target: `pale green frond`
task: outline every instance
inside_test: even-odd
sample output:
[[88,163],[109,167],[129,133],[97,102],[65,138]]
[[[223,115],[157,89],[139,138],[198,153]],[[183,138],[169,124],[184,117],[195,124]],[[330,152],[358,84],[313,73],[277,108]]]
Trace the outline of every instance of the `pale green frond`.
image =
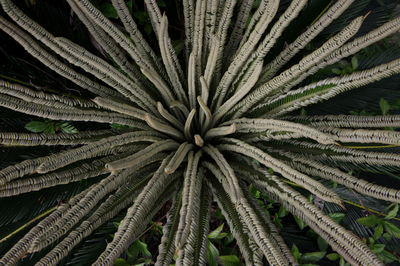
[[338,62],[344,58],[348,57],[358,52],[374,43],[378,42],[400,30],[400,18],[395,18],[372,31],[347,43],[331,54],[323,61],[319,64],[313,67],[309,70],[301,75],[300,77],[286,85],[284,91],[287,91],[299,84],[304,80],[311,75],[316,73],[320,69]]
[[101,130],[97,131],[83,131],[72,134],[66,133],[61,132],[56,134],[38,133],[28,133],[6,132],[0,132],[0,144],[8,145],[25,146],[55,145],[71,145],[86,144],[94,142],[99,139],[104,137],[108,137],[112,135],[116,135],[118,132],[111,130]]
[[179,212],[181,205],[181,193],[178,193],[174,199],[171,207],[167,214],[167,222],[163,226],[163,233],[160,245],[159,246],[157,260],[154,265],[161,266],[169,266],[173,259],[175,251],[175,234],[176,234],[179,222]]
[[55,120],[84,121],[88,121],[104,123],[116,123],[130,126],[136,128],[146,128],[146,125],[137,121],[131,117],[121,114],[106,111],[89,109],[81,109],[69,107],[67,108],[57,108],[31,102],[29,103],[17,98],[11,97],[5,94],[0,94],[0,106],[27,114],[50,119]]
[[335,77],[316,82],[296,90],[290,91],[283,95],[277,97],[266,104],[259,105],[250,112],[258,112],[263,109],[269,110],[263,116],[280,116],[298,109],[302,107],[329,99],[339,94],[352,89],[361,87],[388,77],[400,72],[400,59],[396,59],[388,63],[377,66],[373,68],[357,72],[341,77]]
[[194,145],[187,142],[183,142],[176,151],[174,155],[171,159],[167,166],[166,166],[164,170],[166,174],[171,174],[176,171],[176,170],[181,164],[184,160],[187,154],[192,150],[193,146]]
[[207,131],[204,137],[206,140],[209,139],[217,137],[224,136],[232,134],[236,132],[236,124],[234,123],[230,123],[232,124],[228,126],[224,126],[213,128]]
[[231,19],[233,15],[234,8],[237,2],[237,0],[224,1],[220,0],[219,4],[222,9],[220,14],[217,13],[218,21],[217,29],[215,33],[219,40],[218,45],[218,51],[216,52],[217,58],[214,73],[214,82],[218,84],[220,79],[223,61],[223,48],[224,50],[228,30]]
[[157,109],[158,111],[164,119],[165,119],[176,128],[181,130],[185,127],[184,126],[181,121],[180,121],[173,115],[165,109],[161,102],[157,102]]
[[0,263],[5,265],[10,264],[16,264],[22,257],[26,255],[33,241],[45,233],[47,229],[53,226],[70,207],[74,205],[82,199],[91,188],[88,188],[72,198],[68,202],[58,206],[55,211],[41,221],[35,226],[22,238],[0,259]]
[[180,218],[178,228],[176,233],[175,242],[175,246],[178,251],[186,244],[190,233],[191,224],[196,214],[196,209],[198,209],[200,205],[200,195],[202,188],[202,175],[199,174],[199,161],[202,155],[201,150],[194,155],[193,152],[190,152],[188,158],[188,164],[184,176],[183,186],[182,193],[182,204],[180,210]]
[[[273,25],[271,29],[267,35],[248,61],[254,61],[257,57],[257,60],[262,60],[270,50],[277,40],[280,37],[284,30],[289,24],[292,20],[296,18],[299,13],[307,3],[307,0],[293,0],[289,6],[285,11],[279,18],[277,22]],[[267,4],[267,11],[273,4],[278,1],[272,1]]]
[[99,153],[112,147],[120,145],[124,145],[135,142],[144,142],[142,141],[156,142],[160,140],[159,135],[153,131],[137,131],[135,132],[130,132],[115,136],[108,137],[84,146],[77,148],[64,151],[60,153],[48,156],[35,170],[39,173],[46,173],[60,168],[72,163],[82,160],[95,157]]
[[214,115],[213,122],[214,125],[218,121],[230,110],[243,98],[244,98],[253,87],[257,81],[262,69],[263,63],[263,61],[256,62],[253,71],[249,74],[248,78],[244,79],[239,83],[237,91],[235,92],[233,96],[226,101],[219,107]]
[[18,98],[26,102],[30,102],[45,105],[50,107],[61,108],[69,108],[73,107],[94,108],[100,108],[89,101],[81,100],[77,98],[68,97],[64,97],[54,94],[45,93],[42,91],[36,91],[34,90],[16,83],[11,83],[7,81],[0,79],[0,93],[9,95],[10,96]]
[[290,265],[298,265],[289,248],[282,237],[279,233],[278,227],[271,221],[270,217],[260,205],[258,201],[254,198],[248,188],[244,182],[240,182],[241,187],[244,195],[246,199],[256,215],[259,222],[263,227],[268,229],[269,233],[275,249],[288,261]]
[[385,144],[400,145],[400,132],[387,130],[377,130],[355,129],[345,129],[320,127],[321,131],[331,135],[334,139],[340,142],[345,143],[378,143]]
[[234,123],[236,124],[236,132],[241,133],[250,133],[268,131],[272,131],[279,132],[286,131],[296,133],[304,137],[310,138],[322,144],[335,144],[334,137],[328,134],[322,132],[321,130],[308,126],[281,120],[269,119],[252,119],[242,118],[240,119],[236,119],[229,121],[223,123],[223,125]]
[[396,153],[380,152],[370,152],[348,148],[342,146],[332,145],[323,145],[301,141],[285,140],[283,142],[298,146],[298,147],[311,148],[315,148],[319,149],[323,151],[332,151],[335,153],[332,155],[324,155],[324,157],[339,161],[365,164],[380,165],[384,165],[391,166],[400,167],[400,155]]
[[249,57],[252,53],[259,40],[260,40],[264,32],[273,18],[277,10],[279,5],[279,1],[274,1],[268,4],[272,5],[261,16],[260,20],[255,26],[249,37],[249,40],[239,49],[237,53],[234,57],[232,62],[225,73],[222,77],[219,83],[213,98],[213,102],[216,102],[213,106],[217,109],[221,104],[224,99],[228,89],[231,84],[236,76],[242,68],[244,64]]
[[291,167],[259,149],[255,147],[237,139],[228,138],[224,138],[223,140],[235,144],[222,144],[217,146],[219,150],[224,150],[239,153],[247,156],[256,160],[267,167],[269,167],[286,178],[302,186],[324,200],[335,203],[341,205],[341,201],[336,193],[328,189],[318,182]]
[[[174,53],[174,50],[170,51],[168,44],[170,39],[168,35],[168,21],[167,16],[163,15],[160,26],[160,30],[159,43],[162,59],[164,64],[173,88],[173,91],[177,94],[178,100],[186,104],[188,100],[187,95],[186,95],[181,82],[179,79],[178,73],[174,63],[172,53]],[[157,73],[153,73],[153,74],[147,77],[151,78]]]
[[[216,199],[217,203],[221,210],[236,240],[240,250],[241,254],[244,258],[246,265],[262,265],[262,261],[254,260],[258,257],[253,254],[259,252],[260,252],[258,247],[254,243],[251,239],[251,235],[249,235],[249,230],[246,224],[242,220],[235,206],[230,199],[227,193],[223,189],[220,183],[214,178],[206,178],[207,182],[213,193],[214,198]],[[219,169],[215,168],[213,174]]]
[[355,235],[338,224],[331,218],[319,209],[298,192],[287,185],[272,175],[272,180],[268,182],[257,180],[253,184],[263,192],[280,201],[286,209],[304,221],[316,232],[330,244],[333,249],[341,255],[348,261],[355,265],[384,265],[372,251]]
[[173,150],[179,147],[179,144],[172,140],[168,139],[164,140],[158,141],[135,153],[122,159],[110,162],[104,165],[108,170],[112,172],[127,168],[136,167],[147,161],[157,154],[167,150]]
[[229,192],[229,194],[234,204],[235,203],[236,204],[238,200],[242,197],[241,192],[239,189],[240,188],[235,174],[233,170],[225,158],[217,148],[212,146],[209,143],[207,146],[203,147],[203,149],[215,162],[225,177],[229,185],[229,189],[224,189]]
[[380,199],[388,201],[400,203],[400,190],[395,189],[374,184],[358,178],[354,177],[351,175],[336,168],[331,167],[315,161],[310,160],[301,156],[297,156],[293,154],[284,153],[292,160],[291,165],[298,170],[311,175],[321,177],[336,182],[363,194]]
[[165,167],[173,155],[171,154],[166,158],[165,158],[156,172],[140,193],[137,198],[132,207],[129,208],[125,217],[121,222],[116,233],[115,234],[113,240],[108,244],[106,249],[100,256],[94,264],[97,265],[112,264],[125,249],[133,240],[134,236],[140,233],[136,230],[138,225],[142,223],[146,216],[151,210],[152,205],[156,202],[158,198],[173,180],[177,177],[175,174],[167,175],[163,172]]
[[365,116],[343,115],[325,115],[321,116],[287,116],[283,118],[292,121],[297,121],[302,123],[306,123],[316,127],[327,127],[350,128],[372,128],[395,127],[400,127],[400,115],[389,115]]
[[146,123],[152,128],[159,132],[161,132],[171,136],[174,138],[179,139],[183,139],[183,134],[178,130],[165,123],[161,122],[157,119],[154,118],[148,114],[145,114],[144,118],[145,118]]
[[334,3],[330,8],[304,32],[293,42],[286,47],[276,58],[265,67],[262,75],[259,82],[263,83],[267,81],[273,77],[277,72],[282,67],[287,63],[301,50],[334,20],[338,18],[355,0],[339,0]]
[[126,5],[124,1],[120,0],[112,0],[112,3],[116,10],[118,14],[118,16],[121,20],[125,28],[136,45],[137,48],[140,52],[141,56],[147,57],[151,58],[151,62],[158,68],[156,69],[162,70],[161,64],[160,64],[156,55],[153,50],[146,41],[141,33],[138,28],[135,22],[132,18]]
[[0,15],[0,29],[2,30],[10,36],[22,46],[26,51],[45,65],[51,67],[51,69],[60,75],[70,80],[79,86],[97,95],[105,97],[117,97],[122,96],[117,92],[96,82],[77,72],[73,69],[59,60],[40,46],[39,43],[32,38],[13,24],[9,22]]
[[132,203],[139,192],[138,189],[142,187],[144,181],[148,179],[148,177],[146,177],[141,180],[135,180],[136,182],[127,183],[124,187],[117,190],[116,193],[110,196],[86,219],[76,228],[72,231],[36,264],[38,265],[56,265],[78,244],[86,237],[107,221],[112,218],[125,208]]
[[254,2],[254,0],[243,0],[240,5],[240,8],[231,34],[229,40],[227,44],[227,50],[225,59],[226,58],[230,62],[231,58],[237,49],[239,45],[242,38],[242,34],[243,34],[246,27],[247,21],[251,14],[251,10]]
[[[115,41],[101,28],[90,20],[80,9],[73,0],[67,0],[68,3],[73,11],[83,23],[93,37],[99,44],[102,48],[129,77],[141,88],[145,82],[139,71],[137,67],[130,63],[124,55],[123,51]],[[122,20],[125,16],[120,16]],[[121,12],[118,7],[117,11]]]
[[327,41],[319,48],[310,54],[306,56],[297,64],[288,69],[264,84],[257,88],[241,101],[238,107],[238,112],[234,115],[237,117],[245,113],[258,102],[268,96],[277,93],[280,88],[285,84],[296,78],[304,72],[320,62],[327,56],[338,48],[357,33],[364,19],[363,17],[359,17],[354,20],[340,32]]
[[[179,250],[176,265],[191,265],[195,264],[200,265],[206,265],[206,254],[208,242],[208,235],[209,223],[205,222],[210,218],[210,207],[212,198],[211,197],[212,195],[210,191],[206,189],[202,189],[199,191],[198,202],[196,202],[197,208],[193,211],[192,222],[190,225],[190,230],[188,238],[183,248]],[[206,187],[205,184],[201,187]]]
[[185,122],[184,129],[184,134],[187,140],[193,139],[192,138],[191,130],[192,128],[192,124],[196,111],[196,110],[194,107],[190,112]]

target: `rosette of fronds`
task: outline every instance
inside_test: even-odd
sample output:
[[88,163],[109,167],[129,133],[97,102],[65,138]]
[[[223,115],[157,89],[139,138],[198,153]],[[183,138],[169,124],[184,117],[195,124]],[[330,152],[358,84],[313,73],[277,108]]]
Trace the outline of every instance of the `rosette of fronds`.
[[2,7],[8,18],[0,17],[0,28],[22,46],[28,53],[58,74],[76,84],[77,88],[94,96],[90,99],[63,96],[41,91],[6,80],[0,80],[0,106],[19,112],[52,120],[112,123],[128,126],[126,130],[98,130],[56,134],[5,132],[0,133],[0,144],[22,146],[64,145],[62,151],[37,158],[25,160],[0,170],[0,197],[8,197],[92,178],[100,180],[58,207],[34,226],[1,258],[0,264],[12,265],[28,254],[50,248],[36,265],[55,265],[91,233],[123,210],[128,209],[112,239],[94,265],[111,265],[144,229],[151,219],[167,201],[171,202],[163,232],[156,265],[169,265],[176,254],[176,265],[205,264],[211,201],[216,201],[229,225],[247,265],[262,265],[265,259],[271,265],[297,264],[279,231],[248,190],[249,183],[279,202],[289,211],[304,221],[352,265],[383,265],[377,256],[354,234],[338,224],[293,187],[293,183],[309,191],[322,200],[344,206],[339,195],[322,184],[319,180],[327,179],[374,198],[400,204],[400,191],[359,179],[332,165],[343,163],[364,164],[396,168],[400,166],[400,154],[351,148],[346,143],[354,143],[396,146],[400,144],[400,132],[380,128],[400,126],[400,117],[396,115],[376,116],[329,115],[323,116],[294,116],[293,112],[309,105],[328,100],[337,95],[383,79],[400,72],[400,58],[373,67],[338,76],[309,80],[318,70],[351,56],[368,46],[400,30],[400,18],[393,19],[367,33],[357,34],[367,14],[355,18],[307,55],[298,56],[310,42],[351,6],[354,0],[334,0],[302,34],[282,48],[278,56],[270,58],[271,51],[290,23],[294,21],[307,4],[307,0],[294,0],[282,7],[277,0],[262,0],[250,18],[253,1],[182,0],[185,34],[185,52],[181,59],[176,54],[169,35],[168,18],[160,10],[155,0],[144,0],[159,47],[148,44],[123,0],[111,0],[121,22],[117,27],[87,0],[66,0],[73,11],[109,58],[101,58],[66,38],[54,36],[24,13],[10,0],[0,0]]

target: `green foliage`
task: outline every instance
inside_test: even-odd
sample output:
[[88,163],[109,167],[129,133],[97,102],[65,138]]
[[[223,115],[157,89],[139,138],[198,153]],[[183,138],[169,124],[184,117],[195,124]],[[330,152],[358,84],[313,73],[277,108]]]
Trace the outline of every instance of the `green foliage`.
[[78,129],[69,122],[65,122],[65,121],[58,122],[45,119],[47,120],[41,121],[32,121],[26,124],[25,127],[28,131],[36,133],[44,133],[53,134],[60,131],[65,133],[72,134],[79,132]]

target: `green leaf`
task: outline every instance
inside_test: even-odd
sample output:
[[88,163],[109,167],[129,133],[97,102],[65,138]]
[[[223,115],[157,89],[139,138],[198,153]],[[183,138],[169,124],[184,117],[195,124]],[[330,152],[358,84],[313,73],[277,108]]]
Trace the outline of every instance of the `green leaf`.
[[383,232],[383,226],[384,225],[380,224],[375,228],[374,234],[374,238],[376,239],[379,239]]
[[320,250],[321,251],[325,251],[327,250],[329,245],[328,244],[323,238],[319,236],[317,239],[317,243]]
[[307,228],[307,224],[303,221],[295,216],[294,217],[294,218],[300,229],[303,230],[306,226]]
[[383,232],[383,237],[386,241],[390,241],[392,238],[392,237],[389,233],[385,232],[384,234]]
[[385,220],[384,225],[385,229],[387,233],[394,237],[399,238],[400,238],[400,228],[398,227],[394,224],[390,222],[386,221]]
[[114,129],[121,130],[128,129],[130,127],[126,125],[123,125],[114,123],[109,126],[112,126],[110,127]]
[[331,254],[327,254],[326,256],[329,260],[334,261],[340,258],[340,255],[336,253],[329,253]]
[[208,241],[208,243],[206,255],[206,260],[208,264],[208,265],[213,266],[217,266],[217,257],[219,256],[219,252],[217,248],[210,242],[212,241]]
[[224,256],[219,256],[218,259],[219,263],[224,266],[234,266],[241,265],[241,263],[239,259],[236,255],[228,255]]
[[57,123],[56,126],[60,128],[62,132],[70,134],[78,133],[79,132],[77,128],[68,122],[65,122],[61,123]]
[[281,205],[278,212],[278,216],[281,218],[285,217],[289,212]]
[[[211,239],[220,239],[224,237],[220,237],[220,235],[223,229],[224,225],[225,224],[221,224],[220,226],[211,232],[209,233],[208,238]],[[224,238],[226,236],[225,234]]]
[[297,262],[300,258],[301,256],[301,252],[300,254],[299,250],[295,244],[293,244],[291,251],[292,254],[296,260]]
[[379,104],[380,104],[380,108],[382,113],[382,115],[387,115],[390,109],[390,106],[388,102],[383,98],[381,98]]
[[375,215],[370,215],[370,216],[357,219],[357,222],[363,225],[368,226],[374,226],[380,222],[380,219]]
[[159,7],[166,7],[167,6],[165,2],[162,0],[157,0],[157,3]]
[[390,219],[394,219],[392,218],[396,217],[397,214],[399,209],[399,205],[397,203],[391,211],[389,211],[389,213],[383,218],[388,220]]
[[343,213],[330,213],[329,216],[338,223],[340,223],[340,222],[345,216],[345,214]]
[[388,251],[387,250],[383,250],[382,253],[379,254],[379,256],[384,263],[386,264],[391,263],[395,261],[400,262],[400,259],[399,258]]
[[123,258],[119,258],[114,262],[114,266],[129,266],[130,264],[126,262]]
[[48,126],[48,124],[44,122],[37,121],[33,121],[31,122],[30,122],[25,125],[25,129],[27,129],[29,131],[36,133],[42,132],[46,130]]
[[384,250],[385,246],[385,244],[375,244],[370,247],[372,251],[376,254],[380,253]]
[[332,71],[334,74],[340,75],[342,72],[341,70],[337,68],[333,68]]
[[315,252],[305,253],[301,256],[300,261],[302,263],[314,263],[320,260],[325,256],[326,252],[325,251],[321,251],[319,252]]
[[351,60],[352,68],[354,70],[356,70],[357,69],[359,65],[358,64],[358,60],[356,56],[353,56]]
[[133,6],[133,0],[129,0],[127,3],[128,11],[129,9],[130,14],[132,14]]
[[173,40],[172,43],[173,46],[176,54],[179,55],[183,49],[184,47],[184,41],[182,40]]
[[114,7],[111,3],[107,2],[105,2],[100,5],[99,9],[103,14],[105,17],[110,18],[116,19],[118,18],[118,14]]

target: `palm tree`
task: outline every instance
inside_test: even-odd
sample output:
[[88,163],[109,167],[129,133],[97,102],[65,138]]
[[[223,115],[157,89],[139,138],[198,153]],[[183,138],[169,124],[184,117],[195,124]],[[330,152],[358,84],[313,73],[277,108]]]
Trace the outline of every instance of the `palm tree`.
[[[1,5],[8,18],[0,17],[0,28],[17,42],[31,55],[59,75],[73,83],[86,97],[77,97],[38,90],[29,85],[7,79],[0,80],[0,106],[21,113],[59,121],[86,121],[89,129],[71,134],[62,132],[58,134],[14,132],[0,132],[0,143],[6,146],[62,146],[60,150],[11,164],[0,170],[0,196],[11,200],[20,195],[56,186],[72,189],[68,184],[78,182],[78,192],[69,199],[39,216],[40,221],[5,253],[0,264],[13,265],[26,255],[45,250],[37,265],[55,265],[84,239],[123,210],[127,210],[112,240],[93,264],[98,265],[112,265],[142,231],[165,203],[170,202],[156,265],[169,265],[177,253],[176,265],[205,264],[211,202],[215,201],[220,208],[236,240],[245,263],[263,265],[265,259],[272,265],[298,264],[277,228],[249,191],[250,184],[281,204],[290,212],[304,221],[347,261],[354,265],[382,265],[381,260],[359,238],[313,204],[295,187],[299,186],[323,201],[344,209],[346,204],[340,195],[325,185],[322,180],[330,180],[369,197],[395,203],[400,203],[400,190],[366,181],[347,173],[345,165],[373,166],[380,171],[395,173],[400,165],[400,155],[388,149],[400,144],[399,131],[381,128],[400,127],[399,115],[356,116],[352,115],[295,115],[302,108],[328,100],[342,93],[360,88],[400,73],[400,59],[393,58],[365,69],[326,76],[320,71],[397,32],[400,27],[400,18],[391,19],[372,30],[359,34],[369,14],[352,17],[337,30],[331,29],[329,37],[319,44],[314,40],[359,1],[341,0],[331,2],[307,29],[284,46],[280,37],[311,4],[304,0],[282,1],[262,0],[253,13],[253,0],[232,1],[182,0],[185,35],[185,55],[179,58],[174,49],[169,33],[167,16],[161,12],[155,0],[144,0],[158,46],[156,50],[147,42],[123,0],[111,0],[123,27],[110,21],[89,0],[67,0],[71,9],[84,25],[108,58],[104,59],[66,38],[53,35],[28,16],[12,0],[0,0]],[[127,126],[124,130],[90,128],[92,122]],[[308,53],[307,45],[317,45]]]

